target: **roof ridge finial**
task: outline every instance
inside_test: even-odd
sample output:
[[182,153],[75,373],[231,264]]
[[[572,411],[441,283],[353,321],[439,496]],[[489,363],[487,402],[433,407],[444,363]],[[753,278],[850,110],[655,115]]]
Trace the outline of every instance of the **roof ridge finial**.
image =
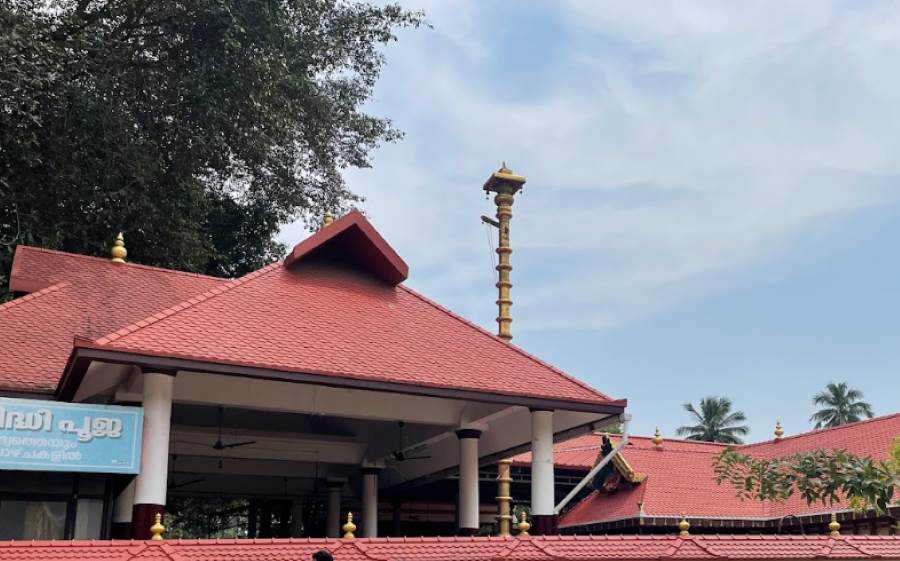
[[119,263],[125,263],[125,259],[127,255],[127,251],[125,247],[123,232],[119,232],[115,239],[111,252],[112,262]]
[[840,537],[840,529],[841,525],[837,520],[836,513],[832,512],[830,522],[828,525],[831,537]]
[[519,514],[521,516],[517,520],[516,526],[519,531],[518,536],[529,536],[529,531],[531,524],[527,520],[527,515],[525,510],[521,510]]
[[352,512],[348,512],[347,517],[347,521],[342,527],[342,529],[345,533],[343,537],[345,539],[354,539],[355,537],[354,533],[358,527],[353,523],[353,516]]
[[331,211],[330,210],[326,210],[323,217],[322,228],[324,228],[330,225],[334,222],[334,217]]
[[652,440],[653,445],[656,450],[662,450],[663,438],[661,434],[660,428],[661,427],[657,426]]
[[150,527],[151,539],[153,541],[162,541],[163,539],[162,535],[166,530],[162,523],[162,513],[155,513],[155,523]]
[[782,426],[780,422],[780,420],[776,420],[776,423],[774,431],[774,436],[776,441],[777,441],[781,440],[784,435],[784,431]]
[[686,518],[685,512],[681,512],[681,519],[678,523],[677,526],[679,530],[679,537],[688,537],[689,535],[690,524]]

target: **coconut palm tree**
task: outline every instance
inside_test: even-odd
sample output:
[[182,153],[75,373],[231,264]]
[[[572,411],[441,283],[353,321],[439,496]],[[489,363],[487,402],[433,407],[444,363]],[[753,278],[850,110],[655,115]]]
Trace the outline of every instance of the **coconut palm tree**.
[[749,433],[749,427],[740,423],[746,421],[745,414],[741,411],[731,412],[732,402],[726,397],[709,396],[700,400],[699,411],[690,403],[685,403],[683,406],[686,411],[692,414],[697,422],[696,425],[683,426],[677,429],[677,434],[691,440],[736,444],[743,443],[740,437]]
[[822,407],[811,416],[810,421],[816,421],[815,429],[836,426],[852,422],[860,421],[863,417],[871,419],[874,415],[870,403],[861,400],[864,396],[862,391],[849,387],[845,381],[840,383],[829,383],[824,391],[817,393],[813,398],[813,404]]

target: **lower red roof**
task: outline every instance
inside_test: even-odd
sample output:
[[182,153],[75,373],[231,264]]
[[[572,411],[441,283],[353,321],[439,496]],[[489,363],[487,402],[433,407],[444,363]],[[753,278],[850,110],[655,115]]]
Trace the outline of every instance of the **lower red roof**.
[[[678,517],[683,511],[689,518],[710,518],[767,520],[790,515],[804,515],[847,510],[849,505],[840,501],[832,505],[808,504],[797,494],[783,502],[740,500],[730,484],[716,484],[712,461],[724,449],[724,445],[701,442],[664,439],[661,449],[656,449],[649,437],[631,437],[621,453],[634,470],[648,476],[638,485],[626,485],[611,493],[594,491],[564,514],[559,522],[561,527],[579,527],[638,517],[640,507],[642,516],[654,517]],[[849,424],[800,434],[791,437],[735,447],[739,452],[765,458],[781,457],[818,449],[842,449],[857,455],[883,459],[887,457],[893,439],[900,436],[900,413]],[[600,435],[593,435],[555,445],[554,455],[571,465],[583,460],[582,468],[586,470],[593,466],[600,446]],[[529,456],[523,455],[522,460],[527,461]]]
[[628,561],[661,560],[760,560],[875,559],[900,560],[900,536],[781,536],[761,535],[680,537],[672,536],[547,536],[525,537],[378,538],[349,540],[331,539],[218,540],[121,541],[0,542],[0,560],[108,561],[155,560],[188,561],[309,561],[317,550],[325,549],[332,553],[336,561],[476,561],[499,560],[524,561],[582,561],[605,560]]
[[199,293],[225,283],[224,279],[128,263],[114,263],[110,260],[20,245],[16,251],[10,278],[10,290],[30,293],[0,306],[0,351],[5,359],[0,362],[0,390],[26,393],[51,393],[55,390],[73,346],[73,337],[99,337]]

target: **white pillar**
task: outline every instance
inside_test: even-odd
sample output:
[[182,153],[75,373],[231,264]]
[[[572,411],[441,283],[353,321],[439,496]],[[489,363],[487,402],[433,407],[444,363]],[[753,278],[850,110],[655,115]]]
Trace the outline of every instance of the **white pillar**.
[[137,539],[146,539],[150,537],[149,527],[154,523],[154,514],[163,512],[166,500],[167,486],[172,399],[174,384],[174,375],[159,373],[144,373],[143,378],[143,403],[144,413],[141,460],[140,471],[135,480],[135,485],[132,536]]
[[327,537],[335,538],[340,537],[341,523],[341,499],[342,483],[336,482],[328,482],[328,489],[327,516]]
[[477,535],[480,525],[479,476],[479,465],[478,440],[482,432],[474,429],[461,429],[456,432],[459,440],[459,487],[458,512],[459,534],[464,535]]
[[364,467],[362,470],[362,506],[363,512],[362,537],[377,537],[378,533],[378,476],[380,469],[373,467]]
[[532,455],[531,472],[531,504],[532,516],[553,516],[555,503],[554,484],[553,446],[553,411],[535,410],[532,414],[532,434],[531,451]]

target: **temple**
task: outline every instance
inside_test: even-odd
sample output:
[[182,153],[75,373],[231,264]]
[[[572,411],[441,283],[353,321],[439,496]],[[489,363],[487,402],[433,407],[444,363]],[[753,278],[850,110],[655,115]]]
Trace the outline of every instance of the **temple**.
[[[721,445],[628,435],[627,401],[606,395],[512,344],[510,234],[513,198],[526,180],[504,166],[489,178],[483,189],[496,195],[497,220],[483,219],[499,229],[498,334],[490,333],[404,285],[410,268],[362,213],[355,210],[335,220],[327,214],[321,228],[291,249],[286,258],[237,279],[225,279],[129,263],[126,232],[114,238],[109,256],[88,256],[18,245],[8,285],[16,297],[0,308],[0,541],[0,559],[213,559],[309,559],[318,550],[341,559],[426,559],[437,549],[447,559],[678,559],[900,559],[900,543],[874,535],[895,533],[896,506],[885,514],[858,513],[842,502],[823,509],[795,501],[784,504],[740,502],[731,488],[715,484],[711,462]],[[743,446],[741,450],[764,458],[829,447],[882,458],[900,431],[900,414],[837,428],[785,437],[779,424],[774,440]],[[165,540],[171,504],[186,500],[232,500],[230,540]],[[223,538],[222,527],[179,530],[187,538]],[[784,533],[811,534],[800,541],[785,541]],[[590,533],[626,534],[591,538]]]
[[[494,522],[494,513],[482,513],[480,469],[524,450],[532,453],[529,494],[532,534],[556,532],[553,443],[620,423],[627,402],[611,398],[456,315],[403,285],[409,268],[361,213],[352,211],[302,241],[283,259],[235,281],[130,264],[115,252],[111,260],[23,246],[17,248],[9,284],[21,296],[0,308],[0,347],[7,359],[0,364],[0,384],[6,415],[53,417],[36,430],[5,425],[18,444],[17,458],[3,457],[5,501],[0,516],[19,517],[2,538],[147,538],[155,515],[164,513],[168,498],[179,495],[240,497],[277,514],[279,535],[337,536],[346,511],[356,511],[360,536],[395,534],[477,534]],[[258,522],[254,535],[273,534]]]

